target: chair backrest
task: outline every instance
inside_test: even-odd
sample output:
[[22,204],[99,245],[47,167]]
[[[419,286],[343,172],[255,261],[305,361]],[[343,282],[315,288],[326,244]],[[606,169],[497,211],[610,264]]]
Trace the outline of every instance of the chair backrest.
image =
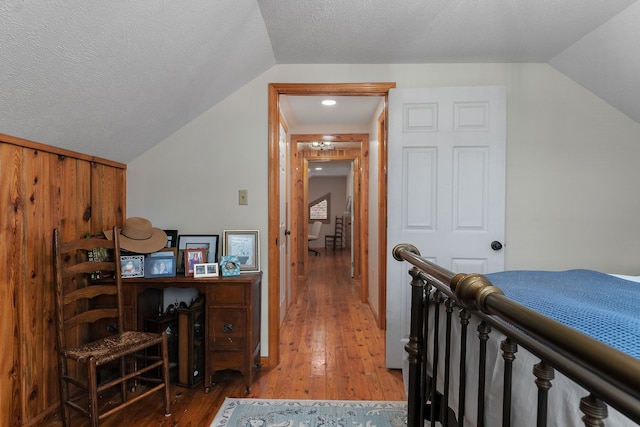
[[322,224],[322,222],[320,221],[315,221],[312,225],[308,233],[309,240],[314,240],[319,238],[320,232]]
[[[54,229],[54,262],[55,306],[57,314],[57,332],[59,351],[108,335],[107,331],[112,332],[122,332],[123,320],[121,281],[119,234],[114,227],[112,240],[101,238],[83,238],[62,243],[60,230]],[[99,327],[89,326],[99,324]]]
[[334,235],[337,237],[341,237],[343,232],[343,217],[337,216],[335,218],[335,228]]

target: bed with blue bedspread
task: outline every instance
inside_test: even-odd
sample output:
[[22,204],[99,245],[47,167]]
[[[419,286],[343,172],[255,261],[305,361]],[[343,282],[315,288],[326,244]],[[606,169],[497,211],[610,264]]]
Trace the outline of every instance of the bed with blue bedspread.
[[[611,275],[589,270],[569,270],[560,272],[542,271],[510,271],[488,274],[487,278],[508,297],[516,302],[634,357],[640,359],[640,280],[636,277]],[[537,392],[531,367],[541,360],[523,348],[518,348],[513,365],[513,395],[510,425],[520,427],[536,426],[536,406]],[[588,392],[556,371],[549,394],[548,425],[558,427],[583,425],[581,412],[576,403]],[[486,400],[484,426],[497,426],[502,424],[502,355],[500,344],[506,337],[497,331],[492,331],[487,349],[488,368],[486,389],[491,390]],[[467,381],[471,384],[477,383],[478,339],[469,338],[469,347],[466,351],[469,369]],[[606,426],[624,427],[637,425],[610,406]],[[465,400],[467,410],[463,419],[463,426],[477,426],[476,413],[477,403],[471,394]],[[459,349],[453,344],[451,366],[456,366],[460,356]],[[449,408],[458,408],[457,396],[452,392],[449,403]],[[472,335],[480,322],[471,318],[468,330]],[[454,337],[460,334],[459,321],[452,325]],[[438,362],[438,372],[445,372],[445,361],[441,358]],[[441,375],[436,381],[438,390],[445,389]],[[445,324],[445,313],[442,309],[439,314],[441,326]],[[428,373],[433,369],[429,354],[426,360]],[[457,374],[453,373],[452,384],[458,380]],[[444,347],[442,335],[439,340]],[[429,343],[429,353],[432,347]]]
[[640,284],[616,276],[590,270],[579,269],[558,272],[542,271],[508,271],[486,275],[494,285],[501,289],[507,297],[546,316],[575,329],[627,354],[640,359]]

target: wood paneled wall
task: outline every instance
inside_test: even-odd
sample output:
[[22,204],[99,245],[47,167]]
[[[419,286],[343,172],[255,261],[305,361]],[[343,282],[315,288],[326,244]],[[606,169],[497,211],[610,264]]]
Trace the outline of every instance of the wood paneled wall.
[[0,210],[0,331],[0,426],[36,426],[57,411],[59,401],[53,289],[52,236],[54,227],[60,228],[64,238],[76,238],[86,233],[96,233],[117,225],[121,226],[125,217],[126,187],[126,165],[0,134]]

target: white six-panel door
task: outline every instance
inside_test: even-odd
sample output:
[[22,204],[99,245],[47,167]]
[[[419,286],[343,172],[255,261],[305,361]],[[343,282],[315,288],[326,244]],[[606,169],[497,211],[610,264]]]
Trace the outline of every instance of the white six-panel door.
[[389,98],[388,198],[387,236],[388,240],[387,273],[387,306],[386,365],[390,368],[400,368],[409,331],[410,289],[407,263],[400,263],[392,258],[391,249],[398,243],[411,243],[417,247],[423,257],[455,272],[484,273],[504,270],[504,249],[494,250],[491,244],[495,241],[504,244],[506,114],[506,93],[504,87],[452,87],[448,88],[403,89],[391,90]]

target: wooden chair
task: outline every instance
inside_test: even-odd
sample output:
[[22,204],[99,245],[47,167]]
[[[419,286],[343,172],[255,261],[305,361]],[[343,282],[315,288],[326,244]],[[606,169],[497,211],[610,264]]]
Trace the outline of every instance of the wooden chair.
[[333,235],[325,235],[325,249],[332,245],[333,251],[337,247],[341,249],[343,244],[343,217],[335,216],[335,230]]
[[[153,393],[160,391],[164,394],[165,415],[170,416],[170,396],[168,354],[166,334],[127,331],[123,330],[123,305],[118,232],[114,227],[113,240],[97,238],[85,238],[62,243],[59,229],[54,229],[54,263],[55,305],[57,313],[57,337],[61,408],[64,426],[70,427],[70,408],[88,416],[91,427],[96,427],[104,418]],[[131,398],[127,395],[129,386],[140,385],[140,389]],[[108,252],[114,261],[101,261],[99,255]],[[100,396],[107,396],[110,404],[100,407]],[[159,367],[162,378],[152,377]]]

